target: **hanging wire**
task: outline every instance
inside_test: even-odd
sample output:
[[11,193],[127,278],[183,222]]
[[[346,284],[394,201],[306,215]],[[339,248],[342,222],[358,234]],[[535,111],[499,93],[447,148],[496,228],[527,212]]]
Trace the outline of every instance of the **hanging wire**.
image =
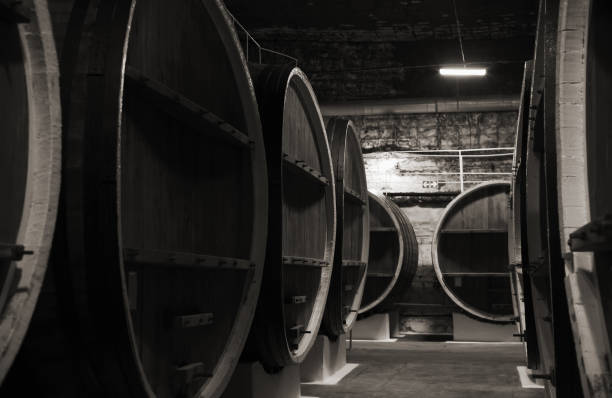
[[457,29],[458,37],[460,48],[463,64],[465,68],[466,62],[465,55],[462,40],[462,36],[461,32],[459,19],[455,0],[452,0]]
[[225,6],[225,10],[232,20],[235,27],[241,30],[245,35],[245,42],[244,47],[245,55],[248,62],[249,60],[249,43],[252,42],[256,46],[258,58],[257,56],[258,64],[262,64],[262,52],[265,52],[273,54],[289,59],[294,62],[296,67],[298,66],[298,59],[281,52],[275,51],[261,46],[249,32]]

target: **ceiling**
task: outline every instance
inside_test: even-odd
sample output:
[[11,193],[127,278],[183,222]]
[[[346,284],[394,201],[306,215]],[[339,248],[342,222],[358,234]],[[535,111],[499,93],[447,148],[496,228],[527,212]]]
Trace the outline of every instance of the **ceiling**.
[[[487,77],[481,78],[443,78],[437,72],[441,65],[461,63],[461,54],[452,0],[271,0],[263,1],[241,0],[226,0],[227,7],[235,16],[264,47],[283,52],[298,59],[298,64],[309,76],[320,101],[328,103],[401,98],[465,98],[519,95],[524,61],[531,58],[535,36],[537,0],[455,0],[459,19],[466,63],[488,67]],[[264,57],[264,62],[278,62],[279,57]]]

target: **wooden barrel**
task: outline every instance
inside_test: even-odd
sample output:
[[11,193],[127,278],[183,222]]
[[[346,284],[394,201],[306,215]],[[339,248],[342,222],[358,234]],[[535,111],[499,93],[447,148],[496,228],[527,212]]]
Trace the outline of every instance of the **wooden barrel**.
[[526,254],[527,246],[522,244],[523,233],[526,229],[525,198],[524,194],[526,174],[526,150],[528,141],[526,133],[529,127],[530,103],[532,80],[533,62],[528,60],[525,64],[519,111],[517,121],[517,130],[515,140],[515,150],[513,158],[513,173],[512,177],[509,203],[508,244],[509,261],[512,274],[513,300],[514,312],[516,317],[517,331],[525,343],[528,367],[535,370],[539,361],[539,355],[535,330],[535,320],[531,303],[532,298],[531,285],[527,280],[528,276],[522,267],[523,259]]
[[328,139],[315,95],[305,75],[300,69],[289,66],[253,65],[251,67],[263,128],[267,158],[269,185],[269,238],[267,244],[264,277],[248,351],[256,356],[268,371],[274,371],[284,366],[302,361],[315,341],[322,319],[330,282],[335,243],[336,216],[334,177]]
[[[569,10],[566,6],[560,7],[559,1],[549,1],[540,5],[529,102],[529,125],[522,132],[522,139],[525,143],[520,154],[524,177],[519,188],[523,198],[519,198],[521,205],[521,215],[524,219],[521,226],[521,266],[524,278],[526,315],[532,313],[533,324],[531,328],[526,317],[527,348],[537,347],[537,363],[528,358],[529,364],[540,378],[545,379],[545,386],[549,397],[581,397],[579,365],[577,360],[568,305],[568,293],[566,286],[563,259],[561,249],[558,192],[563,184],[563,178],[558,178],[557,159],[561,160],[556,149],[557,124],[555,112],[558,100],[563,98],[564,93],[556,88],[557,73],[566,73],[566,67],[557,69],[557,45],[563,46],[574,28],[559,30],[559,17]],[[572,44],[578,45],[578,41],[571,39]],[[578,87],[572,83],[572,90]],[[574,123],[577,117],[571,116]],[[557,43],[558,34],[562,36]]]
[[370,244],[368,264],[365,287],[361,307],[358,312],[363,314],[374,309],[382,303],[402,293],[410,284],[415,275],[418,264],[418,245],[414,231],[410,222],[395,203],[385,197],[369,192],[370,230]]
[[610,22],[612,18],[612,4],[604,0],[562,0],[559,13],[557,70],[556,89],[557,93],[555,146],[558,152],[556,159],[558,182],[557,194],[559,225],[560,250],[565,262],[565,283],[583,393],[585,397],[612,397],[612,369],[609,360],[612,354],[612,292],[610,288],[612,255],[612,186],[611,181],[612,159],[612,113],[609,106],[612,101],[612,57],[610,53]]
[[[267,179],[262,132],[252,83],[232,24],[220,0],[163,1],[75,1],[73,6],[62,54],[62,97],[66,110],[62,204],[64,232],[55,236],[60,251],[53,261],[62,328],[73,347],[24,366],[25,372],[50,364],[51,369],[73,359],[80,377],[50,377],[43,382],[55,385],[44,396],[161,397],[220,397],[238,359],[252,322],[261,283],[267,233]],[[28,389],[22,372],[20,390]],[[35,340],[31,346],[48,350]]]
[[357,312],[360,307],[365,283],[369,246],[369,212],[367,196],[368,195],[363,157],[359,138],[351,121],[340,118],[331,118],[327,124],[327,131],[330,138],[332,156],[336,181],[336,204],[337,220],[336,245],[330,289],[322,325],[323,332],[332,338],[345,334],[351,329],[357,318]]
[[438,279],[444,290],[452,300],[469,314],[485,320],[504,322],[510,322],[514,318],[508,263],[507,229],[508,217],[507,207],[509,190],[509,184],[502,181],[482,184],[464,192],[448,204],[435,230],[432,243],[432,258]]
[[38,298],[47,265],[55,223],[60,183],[61,155],[61,110],[59,96],[59,77],[56,52],[50,25],[50,19],[46,1],[24,1],[11,7],[7,4],[0,5],[0,96],[0,181],[2,185],[0,202],[0,385],[6,375],[23,341]]

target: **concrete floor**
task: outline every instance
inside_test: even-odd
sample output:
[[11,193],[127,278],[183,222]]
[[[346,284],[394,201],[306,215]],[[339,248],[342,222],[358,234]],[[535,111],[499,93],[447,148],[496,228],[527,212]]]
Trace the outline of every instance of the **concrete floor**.
[[414,342],[401,340],[394,343],[355,342],[346,359],[350,363],[361,364],[335,386],[302,385],[302,395],[323,398],[459,398],[471,397],[502,398],[544,398],[544,389],[525,389],[521,387],[516,367],[524,364],[524,353],[521,345],[461,344],[438,342]]

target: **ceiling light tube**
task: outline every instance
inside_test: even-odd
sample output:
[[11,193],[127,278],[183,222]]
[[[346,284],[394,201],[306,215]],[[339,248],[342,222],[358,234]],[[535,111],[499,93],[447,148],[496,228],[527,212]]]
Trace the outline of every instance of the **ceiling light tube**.
[[486,76],[486,68],[440,68],[439,71],[440,75],[447,76]]

